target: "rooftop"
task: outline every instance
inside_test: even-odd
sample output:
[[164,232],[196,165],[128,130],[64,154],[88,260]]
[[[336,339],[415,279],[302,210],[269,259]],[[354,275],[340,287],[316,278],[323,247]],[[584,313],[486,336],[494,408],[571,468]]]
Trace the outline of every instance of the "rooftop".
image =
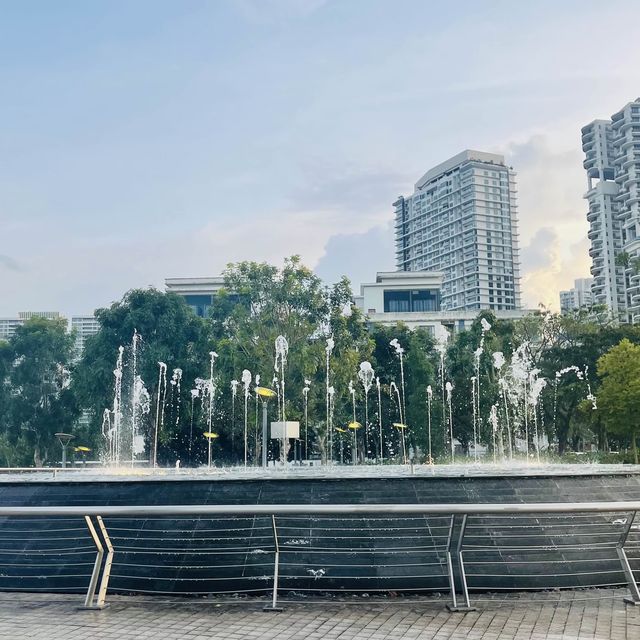
[[476,161],[503,166],[505,166],[504,156],[480,151],[467,149],[461,152],[449,159],[437,165],[424,174],[420,180],[415,185],[416,190],[420,190],[429,182],[440,175],[468,161]]

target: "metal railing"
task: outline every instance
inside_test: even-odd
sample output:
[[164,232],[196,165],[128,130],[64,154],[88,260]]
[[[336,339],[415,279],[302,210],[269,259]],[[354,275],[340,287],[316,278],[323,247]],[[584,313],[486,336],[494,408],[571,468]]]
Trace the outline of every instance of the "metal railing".
[[[278,610],[278,597],[284,590],[298,592],[449,591],[451,611],[471,610],[470,592],[628,585],[631,603],[640,605],[640,592],[626,551],[640,552],[640,523],[634,524],[640,501],[618,502],[498,504],[183,505],[171,506],[0,506],[0,566],[0,590],[85,592],[84,607],[103,608],[112,583],[111,592],[192,594],[266,592],[270,597],[269,610]],[[21,570],[30,572],[24,587],[15,587],[25,577]],[[45,534],[31,540],[28,533]],[[52,586],[56,579],[63,583],[61,587]],[[28,527],[37,520],[38,530]]]

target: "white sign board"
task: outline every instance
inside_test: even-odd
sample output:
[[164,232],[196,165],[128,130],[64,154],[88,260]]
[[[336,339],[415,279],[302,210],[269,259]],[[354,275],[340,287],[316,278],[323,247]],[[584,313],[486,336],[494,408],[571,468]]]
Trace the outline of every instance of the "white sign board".
[[271,422],[271,439],[275,439],[292,438],[299,439],[300,435],[300,431],[299,422],[295,421],[288,421],[284,422]]

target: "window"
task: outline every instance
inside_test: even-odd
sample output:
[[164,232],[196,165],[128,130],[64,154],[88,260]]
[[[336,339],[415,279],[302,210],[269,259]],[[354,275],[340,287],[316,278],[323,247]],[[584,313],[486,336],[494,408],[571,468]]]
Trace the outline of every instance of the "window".
[[440,310],[440,294],[438,290],[423,290],[399,291],[384,291],[384,311],[392,313],[415,312],[431,312]]

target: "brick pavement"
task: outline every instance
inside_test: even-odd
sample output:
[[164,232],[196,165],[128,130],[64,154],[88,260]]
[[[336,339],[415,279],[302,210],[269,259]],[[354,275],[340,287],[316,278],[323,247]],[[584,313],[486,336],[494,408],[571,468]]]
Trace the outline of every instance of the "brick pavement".
[[565,639],[640,640],[640,606],[626,605],[623,600],[627,590],[589,590],[557,593],[517,594],[506,597],[496,596],[474,600],[479,610],[465,613],[451,613],[444,609],[445,600],[441,598],[353,598],[326,602],[284,603],[284,612],[262,612],[263,600],[249,599],[230,604],[212,599],[192,601],[110,596],[110,607],[101,611],[77,610],[81,596],[0,593],[0,638],[43,640],[69,639],[116,640],[304,640],[442,640],[464,638],[471,640],[548,640]]

